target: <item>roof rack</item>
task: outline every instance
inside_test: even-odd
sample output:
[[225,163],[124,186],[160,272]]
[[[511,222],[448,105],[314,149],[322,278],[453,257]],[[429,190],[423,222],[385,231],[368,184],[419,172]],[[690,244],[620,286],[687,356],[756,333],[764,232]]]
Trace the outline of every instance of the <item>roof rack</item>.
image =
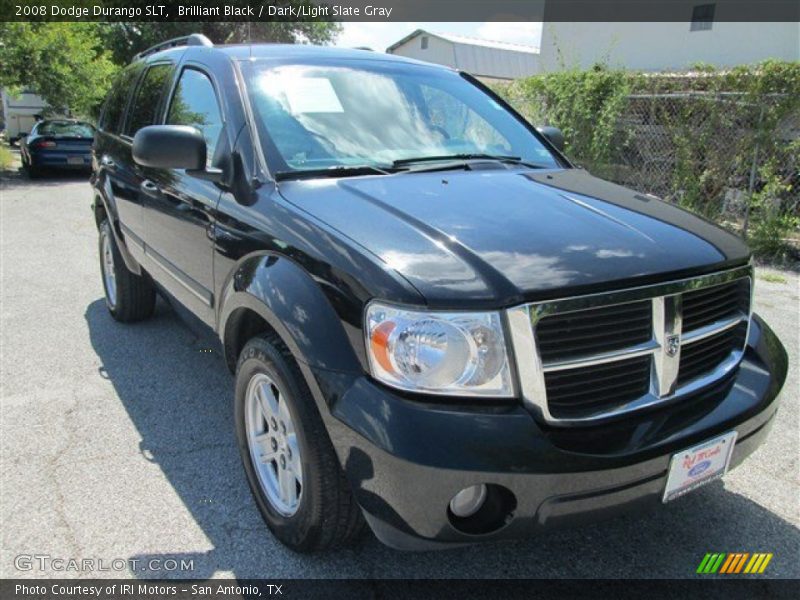
[[132,59],[135,61],[154,53],[170,48],[182,46],[194,46],[213,47],[214,45],[209,38],[202,34],[194,33],[189,35],[170,39],[155,45],[135,55]]

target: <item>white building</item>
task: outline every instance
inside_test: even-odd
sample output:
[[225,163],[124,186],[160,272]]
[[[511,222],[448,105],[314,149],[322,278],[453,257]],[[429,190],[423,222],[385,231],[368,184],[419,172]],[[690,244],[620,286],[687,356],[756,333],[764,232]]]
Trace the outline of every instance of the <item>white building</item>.
[[684,70],[698,63],[707,63],[720,68],[755,63],[769,58],[792,61],[800,59],[800,23],[791,22],[749,23],[706,20],[687,22],[552,22],[543,24],[540,61],[541,72],[555,71],[573,67],[588,68],[600,62],[616,67],[647,71]]
[[36,122],[37,116],[42,114],[47,109],[48,105],[41,97],[27,90],[15,96],[11,95],[4,90],[0,90],[0,101],[7,139],[12,143],[18,139],[20,135],[29,133]]
[[385,52],[428,62],[449,66],[469,73],[485,81],[509,80],[536,74],[539,70],[539,49],[534,46],[498,42],[447,34],[433,33],[418,29],[389,47]]
[[389,47],[387,52],[460,69],[486,80],[506,80],[576,67],[586,69],[598,63],[605,63],[613,67],[647,71],[684,71],[701,62],[720,68],[756,63],[768,59],[793,61],[800,60],[800,22],[737,22],[714,20],[715,12],[708,4],[698,4],[692,21],[680,22],[548,22],[543,24],[541,40],[531,38],[529,46],[417,30]]

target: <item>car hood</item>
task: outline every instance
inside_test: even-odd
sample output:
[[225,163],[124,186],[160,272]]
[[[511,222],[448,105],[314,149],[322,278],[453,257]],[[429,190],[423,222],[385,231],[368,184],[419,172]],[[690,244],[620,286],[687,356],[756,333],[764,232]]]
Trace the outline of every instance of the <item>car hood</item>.
[[750,252],[738,238],[702,218],[657,199],[596,178],[579,169],[548,171],[492,170],[408,173],[380,176],[283,182],[280,189],[284,198],[368,250],[409,281],[431,305],[450,306],[481,303],[510,305],[519,302],[648,283],[726,269],[748,261]]

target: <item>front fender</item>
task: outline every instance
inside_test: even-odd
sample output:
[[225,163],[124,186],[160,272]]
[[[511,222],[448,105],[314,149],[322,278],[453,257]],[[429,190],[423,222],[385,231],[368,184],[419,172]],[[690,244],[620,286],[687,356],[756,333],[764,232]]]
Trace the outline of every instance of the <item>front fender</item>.
[[229,365],[236,364],[235,350],[243,344],[237,341],[237,329],[243,316],[248,310],[257,313],[281,337],[297,360],[309,366],[327,370],[360,373],[362,368],[339,316],[317,282],[295,262],[283,256],[274,254],[260,254],[245,258],[235,270],[220,295],[219,331]]

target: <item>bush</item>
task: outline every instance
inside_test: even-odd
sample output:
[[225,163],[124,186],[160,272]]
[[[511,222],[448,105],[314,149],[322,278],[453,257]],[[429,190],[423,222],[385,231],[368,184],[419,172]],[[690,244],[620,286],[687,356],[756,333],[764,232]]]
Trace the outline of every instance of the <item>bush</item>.
[[0,171],[4,171],[10,169],[13,163],[13,156],[8,146],[4,143],[0,142]]
[[[560,127],[564,134],[567,152],[580,160],[597,166],[610,161],[614,147],[612,143],[617,133],[616,125],[631,89],[632,76],[622,71],[609,69],[599,66],[589,71],[571,70],[524,79],[512,84],[511,97],[523,100],[523,110],[527,118],[540,125],[554,125]],[[617,144],[625,142],[616,139]]]
[[751,232],[753,248],[763,255],[777,256],[785,252],[786,238],[797,232],[799,197],[797,136],[800,128],[800,62],[770,61],[720,72],[707,65],[698,65],[693,71],[680,74],[646,74],[597,66],[583,71],[574,69],[534,76],[496,87],[497,91],[536,125],[555,125],[563,130],[568,156],[597,175],[668,199],[710,218],[721,220],[731,197],[743,199],[732,222],[741,233]]
[[[752,195],[750,206],[753,216],[753,224],[751,232],[748,238],[753,251],[763,257],[778,260],[786,260],[789,249],[786,238],[791,232],[796,231],[800,228],[800,217],[795,210],[788,209],[779,201],[780,197],[792,190],[792,184],[785,181],[778,172],[773,161],[769,161],[761,168],[760,177],[763,186]],[[800,143],[796,143],[791,146],[800,152]]]

